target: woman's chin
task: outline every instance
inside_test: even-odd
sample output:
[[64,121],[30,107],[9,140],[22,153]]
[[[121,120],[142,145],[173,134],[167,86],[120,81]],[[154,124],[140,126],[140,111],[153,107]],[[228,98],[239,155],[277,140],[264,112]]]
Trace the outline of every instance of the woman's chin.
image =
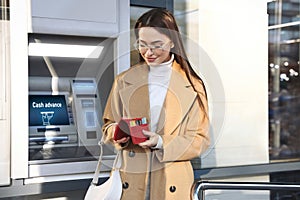
[[153,61],[148,61],[147,59],[146,63],[151,66],[157,65],[161,64],[155,60]]

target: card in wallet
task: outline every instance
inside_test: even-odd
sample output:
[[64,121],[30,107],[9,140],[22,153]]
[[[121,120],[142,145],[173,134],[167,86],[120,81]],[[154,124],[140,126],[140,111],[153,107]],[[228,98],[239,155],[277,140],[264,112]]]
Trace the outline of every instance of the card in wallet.
[[144,116],[144,118],[124,119],[121,119],[116,128],[114,134],[114,140],[118,140],[124,138],[122,137],[126,137],[130,136],[132,141],[134,144],[138,144],[147,140],[148,138],[143,134],[142,130],[149,130],[147,120]]

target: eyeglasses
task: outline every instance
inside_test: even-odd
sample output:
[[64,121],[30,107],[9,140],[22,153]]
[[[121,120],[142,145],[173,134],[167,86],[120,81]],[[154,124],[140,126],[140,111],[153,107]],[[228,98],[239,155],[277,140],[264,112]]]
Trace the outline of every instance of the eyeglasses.
[[169,44],[171,44],[171,41],[169,41],[163,44],[157,45],[148,45],[144,43],[139,41],[138,39],[134,44],[134,46],[140,53],[144,53],[148,51],[149,48],[153,53],[157,54],[161,54],[165,49],[166,51],[166,46]]

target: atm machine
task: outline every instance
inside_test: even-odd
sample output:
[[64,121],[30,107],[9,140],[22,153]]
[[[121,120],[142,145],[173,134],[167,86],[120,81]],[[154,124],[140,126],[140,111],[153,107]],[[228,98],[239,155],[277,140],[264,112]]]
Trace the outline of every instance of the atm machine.
[[[9,141],[4,150],[10,158],[5,157],[5,165],[0,165],[0,172],[5,175],[1,181],[0,198],[42,193],[45,189],[45,185],[54,182],[90,180],[93,176],[100,150],[98,143],[102,135],[102,114],[115,76],[130,66],[130,46],[129,21],[130,15],[129,0],[116,1],[92,0],[88,3],[78,0],[51,0],[41,1],[37,0],[19,1],[11,0],[10,5],[10,54],[11,62],[7,71],[7,81],[6,86],[10,86],[7,98],[3,99],[1,94],[1,106],[5,100],[10,100],[6,105],[5,110],[1,108],[0,117],[1,126],[7,128],[2,136],[3,141]],[[115,155],[114,149],[107,145],[104,149],[104,162],[101,177],[108,177]],[[64,183],[58,191],[70,186]],[[5,71],[2,66],[0,71]]]
[[[68,174],[93,172],[100,150],[98,143],[102,135],[102,115],[114,78],[115,72],[114,47],[115,39],[102,37],[90,37],[42,34],[32,33],[28,35],[28,46],[29,50],[28,63],[28,124],[29,142],[28,146],[29,156],[29,182],[39,177],[58,175],[67,163],[72,169],[61,174],[64,176]],[[41,45],[56,44],[56,51],[69,47],[80,49],[73,52],[84,51],[84,48],[91,47],[90,52],[85,56],[76,55],[76,57],[65,55],[63,51],[58,55],[41,55]],[[104,153],[107,159],[107,164],[103,166],[108,170],[115,152],[111,146],[105,146]],[[39,51],[35,51],[36,45],[39,45]]]
[[[55,151],[58,148],[78,148],[83,147],[87,148],[91,146],[97,146],[102,134],[101,131],[101,121],[102,109],[100,105],[100,101],[99,94],[95,78],[82,78],[78,79],[72,78],[71,79],[63,77],[58,79],[64,89],[69,89],[66,91],[52,92],[43,87],[41,83],[48,79],[45,77],[29,77],[30,80],[28,101],[29,117],[29,146],[30,152],[40,152],[46,149],[49,157],[49,150]],[[34,160],[35,154],[29,157]],[[44,157],[40,157],[40,159],[45,159]],[[34,88],[39,89],[32,91]],[[112,74],[109,75],[113,78]]]

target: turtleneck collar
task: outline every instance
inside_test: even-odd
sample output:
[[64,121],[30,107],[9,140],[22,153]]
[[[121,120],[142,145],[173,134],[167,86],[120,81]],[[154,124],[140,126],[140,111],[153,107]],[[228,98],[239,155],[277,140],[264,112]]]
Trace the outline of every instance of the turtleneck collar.
[[170,60],[165,62],[158,65],[150,65],[150,73],[153,75],[157,76],[161,75],[159,76],[164,76],[166,72],[167,73],[170,72],[171,68],[172,68],[172,64],[174,59],[174,55],[172,53]]

